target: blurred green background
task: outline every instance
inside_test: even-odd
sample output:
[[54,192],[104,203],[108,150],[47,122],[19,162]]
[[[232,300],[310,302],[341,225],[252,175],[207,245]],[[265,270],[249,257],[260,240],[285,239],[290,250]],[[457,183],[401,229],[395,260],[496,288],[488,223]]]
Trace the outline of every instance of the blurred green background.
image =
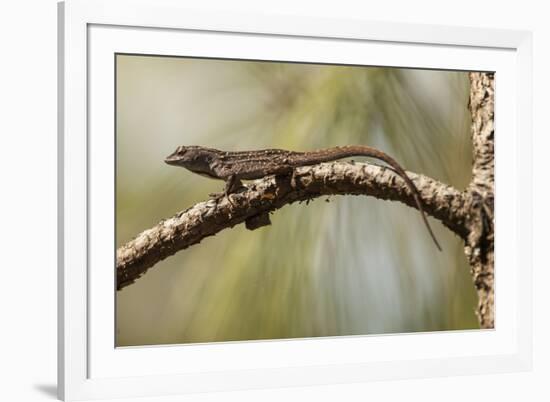
[[[288,206],[273,214],[271,226],[248,232],[243,225],[222,232],[155,265],[134,284],[116,293],[116,346],[413,332],[479,328],[474,312],[477,300],[460,239],[434,220],[429,219],[444,250],[438,253],[416,210],[394,202],[382,201],[369,197],[336,196],[306,204]],[[179,145],[201,145],[226,150],[283,148],[300,151],[345,144],[365,144],[385,150],[406,168],[463,189],[469,181],[471,162],[467,73],[407,69],[117,55],[117,113],[116,234],[117,248],[157,222],[206,199],[209,193],[221,191],[223,184],[162,163],[164,158]]]

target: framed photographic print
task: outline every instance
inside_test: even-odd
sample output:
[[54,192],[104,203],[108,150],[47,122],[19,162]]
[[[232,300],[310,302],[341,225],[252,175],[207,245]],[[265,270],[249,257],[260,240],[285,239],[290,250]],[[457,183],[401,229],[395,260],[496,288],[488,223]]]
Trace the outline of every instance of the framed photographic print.
[[531,366],[530,247],[530,152],[531,36],[528,32],[212,12],[186,9],[177,1],[70,0],[59,4],[59,111],[60,212],[59,297],[59,396],[66,400],[176,394],[181,393],[526,370]]

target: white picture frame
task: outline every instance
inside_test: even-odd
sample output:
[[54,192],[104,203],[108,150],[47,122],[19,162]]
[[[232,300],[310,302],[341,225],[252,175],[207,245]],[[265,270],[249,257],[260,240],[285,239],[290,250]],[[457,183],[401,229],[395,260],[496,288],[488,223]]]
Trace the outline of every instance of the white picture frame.
[[[59,358],[58,387],[59,397],[65,400],[152,396],[196,392],[353,382],[361,381],[529,370],[531,366],[531,84],[531,33],[519,31],[374,22],[359,20],[333,20],[190,10],[173,0],[70,0],[59,4],[59,245]],[[109,55],[120,51],[165,54],[176,54],[183,45],[199,44],[193,55],[246,58],[252,50],[257,58],[310,61],[313,55],[287,54],[304,40],[321,51],[332,45],[322,61],[352,63],[347,58],[357,46],[370,46],[380,65],[496,71],[499,78],[496,94],[496,112],[499,137],[496,150],[497,177],[513,177],[509,186],[497,186],[499,193],[496,206],[497,226],[496,261],[508,261],[502,275],[497,274],[496,308],[497,322],[495,330],[445,333],[285,341],[236,343],[222,346],[192,345],[154,348],[114,349],[112,322],[107,312],[114,311],[114,289],[109,272],[91,268],[90,255],[96,261],[102,258],[100,248],[90,250],[90,242],[96,244],[97,231],[90,232],[90,209],[108,217],[112,215],[94,195],[112,188],[111,172],[94,161],[107,158],[109,149],[102,146],[112,140],[112,117],[101,112],[101,105],[112,103],[109,99]],[[199,37],[206,35],[217,40],[235,41],[233,46],[208,47]],[[499,209],[509,217],[499,221]]]

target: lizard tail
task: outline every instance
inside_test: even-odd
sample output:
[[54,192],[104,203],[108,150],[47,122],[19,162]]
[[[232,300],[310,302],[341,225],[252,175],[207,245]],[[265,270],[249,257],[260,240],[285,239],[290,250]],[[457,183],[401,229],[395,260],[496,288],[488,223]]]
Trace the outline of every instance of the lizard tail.
[[401,166],[391,157],[387,154],[375,148],[362,145],[352,145],[330,148],[330,152],[323,150],[313,151],[308,153],[308,164],[315,164],[355,156],[361,156],[370,157],[381,160],[391,166],[404,181],[414,197],[415,202],[419,210],[424,223],[437,248],[441,251],[443,251],[428,221],[422,205],[422,200],[420,192]]
[[[425,213],[422,207],[422,202],[419,196],[419,193],[415,186],[414,188],[413,193],[414,198],[419,209],[424,223],[431,237],[439,251],[442,251],[442,248],[439,243],[428,221]],[[410,181],[411,180],[407,177],[408,178],[404,180],[406,181]]]
[[442,248],[439,243],[427,219],[426,214],[423,207],[423,202],[419,190],[408,176],[402,167],[392,158],[388,155],[380,151],[376,150],[378,155],[372,157],[374,157],[381,160],[385,162],[393,168],[405,182],[407,186],[411,192],[414,198],[416,204],[420,212],[423,221],[432,239],[439,251],[442,251]]

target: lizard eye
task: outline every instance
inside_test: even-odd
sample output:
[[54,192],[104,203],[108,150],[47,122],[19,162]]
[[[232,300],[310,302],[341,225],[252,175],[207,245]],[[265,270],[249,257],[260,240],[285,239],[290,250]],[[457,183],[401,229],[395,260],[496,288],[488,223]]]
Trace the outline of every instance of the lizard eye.
[[179,155],[183,155],[186,151],[185,147],[183,146],[179,146],[176,151]]

